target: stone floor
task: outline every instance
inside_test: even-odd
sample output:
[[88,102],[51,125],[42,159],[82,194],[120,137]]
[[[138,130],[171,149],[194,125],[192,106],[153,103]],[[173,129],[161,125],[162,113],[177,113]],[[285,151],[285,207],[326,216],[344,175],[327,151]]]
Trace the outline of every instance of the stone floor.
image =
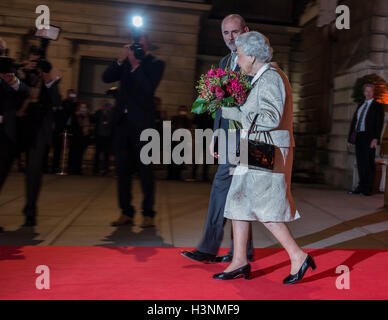
[[[117,207],[115,179],[111,177],[65,176],[45,175],[39,205],[38,226],[34,228],[20,227],[24,220],[21,213],[24,203],[24,178],[22,174],[12,173],[8,179],[0,196],[0,224],[6,232],[0,233],[0,245],[11,245],[114,246],[158,246],[195,247],[201,236],[206,217],[209,195],[211,187],[210,183],[192,182],[175,182],[163,180],[157,180],[156,215],[156,228],[144,229],[137,226],[111,227],[110,223],[121,214]],[[295,201],[302,218],[289,224],[290,229],[300,245],[306,248],[359,248],[388,249],[388,210],[383,209],[383,194],[370,197],[348,195],[345,191],[316,186],[299,185],[295,184],[292,189]],[[253,223],[254,246],[258,248],[278,247],[276,240],[260,223]],[[135,180],[134,185],[134,204],[140,213],[141,193],[139,181]],[[225,237],[222,247],[228,247],[230,242],[230,223],[225,226]],[[141,216],[137,213],[136,224],[140,226]]]

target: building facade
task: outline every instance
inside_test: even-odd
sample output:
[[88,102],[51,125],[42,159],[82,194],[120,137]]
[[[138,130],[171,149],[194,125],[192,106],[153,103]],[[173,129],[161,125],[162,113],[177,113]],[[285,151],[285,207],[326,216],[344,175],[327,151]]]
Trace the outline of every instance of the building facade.
[[[107,1],[91,0],[50,0],[46,3],[50,9],[52,24],[61,28],[60,40],[51,42],[48,52],[48,58],[62,73],[61,91],[63,96],[70,87],[76,90],[96,108],[105,97],[104,93],[111,85],[102,83],[101,74],[108,64],[118,57],[122,46],[130,41],[131,33],[129,19],[134,13],[144,16],[145,28],[153,45],[152,53],[166,62],[165,74],[156,94],[162,99],[162,106],[170,118],[181,104],[189,108],[195,98],[195,80],[212,65],[217,65],[219,61],[228,51],[222,39],[221,28],[222,18],[231,13],[239,13],[247,19],[250,29],[262,32],[269,38],[274,49],[274,60],[284,69],[292,85],[294,97],[294,131],[296,143],[294,162],[294,181],[313,183],[323,183],[342,188],[351,188],[357,179],[356,175],[354,149],[348,150],[346,140],[350,122],[356,106],[351,97],[356,80],[362,76],[375,73],[387,80],[388,73],[388,4],[386,0],[361,1],[357,0],[263,0],[259,1],[213,0],[172,1],[142,0],[111,0]],[[42,3],[37,0],[5,0],[0,3],[0,36],[8,42],[11,56],[21,61],[24,57],[29,45],[39,42],[27,33],[35,26],[35,20],[39,14],[35,13],[36,7]],[[346,5],[350,11],[350,29],[337,29],[335,8],[339,5]]]

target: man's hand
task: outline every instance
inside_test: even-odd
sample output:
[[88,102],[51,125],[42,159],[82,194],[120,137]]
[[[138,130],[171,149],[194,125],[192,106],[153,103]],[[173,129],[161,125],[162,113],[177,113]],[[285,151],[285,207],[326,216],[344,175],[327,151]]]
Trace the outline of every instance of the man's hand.
[[130,44],[128,44],[124,46],[118,59],[118,61],[120,64],[124,62],[123,61],[127,58],[128,58],[129,51],[131,51],[130,48]]
[[370,147],[371,148],[373,149],[377,147],[378,141],[377,139],[373,139],[371,142]]
[[0,78],[9,85],[11,86],[17,82],[17,78],[16,78],[14,73],[5,73],[7,74],[0,73]]
[[132,69],[133,70],[137,68],[141,63],[141,60],[136,59],[134,55],[134,51],[129,48],[128,57],[128,59],[131,65]]
[[352,144],[348,142],[347,145],[349,150],[352,146]]
[[132,44],[128,44],[124,46],[120,56],[117,61],[121,64],[127,57],[129,61],[133,70],[137,68],[141,63],[141,60],[139,60],[135,58],[133,50],[131,50],[131,48]]

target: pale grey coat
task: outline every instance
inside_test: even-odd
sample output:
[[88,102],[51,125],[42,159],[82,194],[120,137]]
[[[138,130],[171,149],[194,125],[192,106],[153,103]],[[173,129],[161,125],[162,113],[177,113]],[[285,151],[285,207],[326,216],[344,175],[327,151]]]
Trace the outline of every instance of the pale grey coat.
[[[226,201],[224,216],[229,219],[250,221],[273,222],[289,222],[301,217],[295,207],[290,189],[292,169],[294,140],[292,126],[292,91],[288,80],[284,72],[268,63],[261,68],[252,81],[254,87],[251,91],[245,104],[239,107],[229,108],[222,108],[222,117],[239,121],[243,127],[241,136],[246,139],[247,132],[256,114],[259,114],[255,125],[257,130],[270,132],[275,147],[275,163],[273,171],[262,169],[254,169],[241,164],[236,167]],[[253,134],[248,138],[253,139],[257,138],[257,134]]]

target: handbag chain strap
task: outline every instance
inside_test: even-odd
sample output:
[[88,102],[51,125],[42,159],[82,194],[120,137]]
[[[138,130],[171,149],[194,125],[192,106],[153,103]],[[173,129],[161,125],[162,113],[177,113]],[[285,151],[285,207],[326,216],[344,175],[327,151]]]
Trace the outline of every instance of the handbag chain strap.
[[[256,131],[254,132],[258,133],[258,139],[260,142],[260,135],[263,134],[264,134],[265,143],[266,143],[270,142],[273,146],[274,144],[273,140],[269,131],[262,131],[258,130],[260,131]],[[248,138],[249,140],[249,136],[253,133],[253,128],[256,124],[256,121],[259,115],[260,114],[256,114],[256,115],[253,120],[251,124],[250,128],[248,132]]]

